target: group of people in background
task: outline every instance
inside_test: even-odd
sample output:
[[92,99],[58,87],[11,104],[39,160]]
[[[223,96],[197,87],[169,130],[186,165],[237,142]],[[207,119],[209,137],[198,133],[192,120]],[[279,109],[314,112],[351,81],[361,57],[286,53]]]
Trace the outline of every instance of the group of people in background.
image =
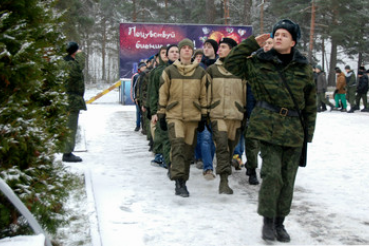
[[[234,193],[228,181],[233,169],[240,170],[244,165],[251,185],[259,184],[257,173],[259,151],[263,163],[260,173],[262,180],[259,195],[258,213],[263,216],[262,238],[266,240],[287,242],[291,239],[284,226],[285,217],[290,213],[294,183],[301,156],[303,143],[312,141],[317,110],[316,90],[312,72],[306,58],[295,47],[301,36],[299,25],[290,20],[285,19],[275,23],[271,34],[264,34],[257,37],[252,36],[238,44],[235,40],[225,37],[218,42],[211,39],[205,41],[202,49],[195,49],[192,41],[186,38],[175,44],[161,47],[159,51],[145,62],[139,62],[137,74],[132,77],[132,99],[137,105],[137,120],[135,130],[147,135],[151,151],[156,154],[151,164],[169,169],[166,175],[175,182],[174,194],[183,197],[189,197],[190,193],[187,188],[191,164],[201,168],[205,179],[214,180],[219,175],[219,193],[229,195]],[[247,158],[246,164],[241,163],[244,150]]]
[[[329,95],[326,94],[327,90],[327,85],[326,74],[320,65],[318,65],[313,68],[314,77],[317,89],[317,108],[318,112],[322,112],[327,110],[326,105],[330,106],[330,111],[335,110],[343,112],[353,113],[356,111],[361,110],[361,112],[369,112],[367,102],[368,82],[369,70],[366,70],[364,66],[360,66],[359,70],[356,77],[354,72],[349,65],[345,65],[345,70],[346,74],[338,67],[335,68],[335,72],[337,77],[336,82],[336,87],[333,93],[333,98],[335,101],[335,105],[329,101]],[[347,110],[347,100],[350,105],[350,110]],[[363,103],[363,109],[360,108],[360,104],[361,100]]]

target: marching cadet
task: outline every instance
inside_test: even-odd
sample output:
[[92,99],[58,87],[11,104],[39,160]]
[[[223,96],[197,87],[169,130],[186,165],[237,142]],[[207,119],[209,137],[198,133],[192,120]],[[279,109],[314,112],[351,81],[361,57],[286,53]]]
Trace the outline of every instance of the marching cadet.
[[249,128],[246,135],[260,141],[261,154],[263,162],[261,172],[262,182],[259,193],[258,213],[263,217],[262,239],[271,241],[290,242],[290,237],[284,226],[285,217],[290,213],[295,179],[302,155],[305,134],[307,142],[312,142],[317,112],[316,103],[316,90],[311,67],[308,62],[307,58],[302,55],[295,46],[301,36],[299,25],[290,20],[286,19],[278,22],[273,26],[273,48],[269,51],[250,56],[254,51],[258,50],[270,35],[264,34],[257,37],[252,36],[242,42],[234,48],[224,62],[225,68],[233,74],[247,79],[251,86],[257,103],[251,115]]
[[233,190],[228,186],[228,176],[232,174],[231,162],[234,149],[238,142],[241,132],[241,125],[244,118],[246,103],[246,81],[237,77],[226,70],[223,65],[224,58],[229,54],[233,47],[237,46],[237,42],[230,38],[222,38],[219,42],[218,51],[219,59],[212,65],[207,68],[207,71],[210,77],[209,80],[210,81],[208,90],[209,112],[213,133],[213,137],[216,147],[216,155],[217,159],[216,174],[220,175],[219,194],[233,194]]
[[193,159],[196,133],[196,129],[203,131],[206,122],[207,106],[206,89],[207,75],[204,69],[200,67],[198,63],[191,60],[194,52],[194,45],[192,41],[188,39],[183,39],[178,45],[180,59],[176,60],[173,64],[167,67],[164,71],[161,78],[161,85],[159,91],[158,116],[160,125],[165,131],[166,125],[168,128],[169,138],[171,145],[171,155],[170,178],[175,181],[175,194],[184,197],[188,197],[189,193],[186,186],[186,182],[189,178],[189,173],[191,161]]

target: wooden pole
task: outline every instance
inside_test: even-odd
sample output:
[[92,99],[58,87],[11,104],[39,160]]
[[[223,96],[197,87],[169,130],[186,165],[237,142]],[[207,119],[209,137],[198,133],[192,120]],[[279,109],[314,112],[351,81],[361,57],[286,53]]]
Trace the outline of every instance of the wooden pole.
[[224,24],[227,25],[229,24],[229,0],[224,0]]

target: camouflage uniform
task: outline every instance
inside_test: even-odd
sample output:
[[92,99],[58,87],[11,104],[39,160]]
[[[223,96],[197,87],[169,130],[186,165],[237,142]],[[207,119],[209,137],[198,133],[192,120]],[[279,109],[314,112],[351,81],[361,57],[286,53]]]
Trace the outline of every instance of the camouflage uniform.
[[[151,79],[149,86],[149,93],[148,102],[150,109],[151,114],[153,115],[157,114],[158,108],[159,93],[160,79],[164,69],[169,65],[160,59],[159,55],[159,66],[155,68],[152,72]],[[168,165],[170,162],[170,144],[168,136],[168,132],[161,129],[158,122],[155,128],[154,147],[153,152],[158,153],[163,155],[165,163]]]
[[346,98],[347,100],[350,104],[351,109],[355,108],[356,106],[356,98],[355,94],[357,89],[356,78],[354,72],[351,70],[347,73],[346,78],[347,92],[347,96]]
[[148,88],[151,74],[152,68],[147,68],[139,78],[138,85],[138,97],[139,105],[142,107],[146,108],[146,112],[142,112],[143,118],[143,127],[142,127],[147,134],[147,137],[148,141],[151,137],[152,139],[151,132],[151,126],[149,118],[150,118],[150,108],[149,108],[147,103],[148,93]]
[[65,145],[64,153],[69,153],[73,152],[75,145],[75,139],[78,126],[79,110],[87,110],[84,98],[83,98],[85,90],[84,78],[83,69],[84,69],[86,56],[83,52],[76,53],[75,58],[73,58],[69,55],[64,58],[64,66],[67,73],[67,77],[64,83],[66,93],[68,96],[68,104],[67,108],[68,116],[67,126],[71,131],[70,136]]
[[[267,218],[284,217],[289,213],[292,199],[294,183],[299,163],[304,137],[304,132],[298,117],[285,115],[257,105],[251,115],[249,128],[247,132],[247,137],[258,139],[260,143],[263,162],[261,173],[263,180],[259,195],[258,213]],[[293,57],[291,62],[286,65],[278,58],[277,53],[274,49],[251,57],[252,52],[260,48],[253,36],[242,42],[232,50],[225,61],[225,68],[232,73],[246,79],[250,83],[255,97],[258,102],[262,101],[279,108],[283,108],[294,111],[294,104],[280,76],[279,71],[284,75],[289,86],[305,119],[308,129],[308,142],[312,141],[315,126],[316,114],[316,89],[313,77],[312,69],[306,58],[302,56],[296,48],[291,49]]]

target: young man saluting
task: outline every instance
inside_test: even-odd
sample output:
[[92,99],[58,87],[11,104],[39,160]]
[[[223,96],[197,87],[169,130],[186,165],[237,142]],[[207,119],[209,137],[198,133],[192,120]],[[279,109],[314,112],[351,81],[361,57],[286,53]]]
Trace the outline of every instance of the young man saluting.
[[[273,47],[270,51],[261,53],[250,57],[253,52],[259,49],[262,43],[269,38],[269,33],[256,37],[250,37],[234,48],[225,61],[225,68],[232,73],[247,79],[251,86],[257,103],[251,115],[247,136],[260,140],[261,154],[263,161],[261,176],[263,180],[259,193],[258,213],[265,218],[262,230],[262,239],[267,240],[277,240],[283,242],[290,242],[290,237],[284,227],[285,217],[289,214],[292,200],[295,179],[299,164],[304,138],[304,132],[299,117],[298,110],[302,113],[308,131],[307,138],[308,142],[312,141],[315,126],[316,114],[316,90],[311,67],[306,59],[295,47],[301,35],[299,26],[290,20],[281,20],[273,26]],[[295,104],[285,84],[289,87],[299,109],[295,110]]]

